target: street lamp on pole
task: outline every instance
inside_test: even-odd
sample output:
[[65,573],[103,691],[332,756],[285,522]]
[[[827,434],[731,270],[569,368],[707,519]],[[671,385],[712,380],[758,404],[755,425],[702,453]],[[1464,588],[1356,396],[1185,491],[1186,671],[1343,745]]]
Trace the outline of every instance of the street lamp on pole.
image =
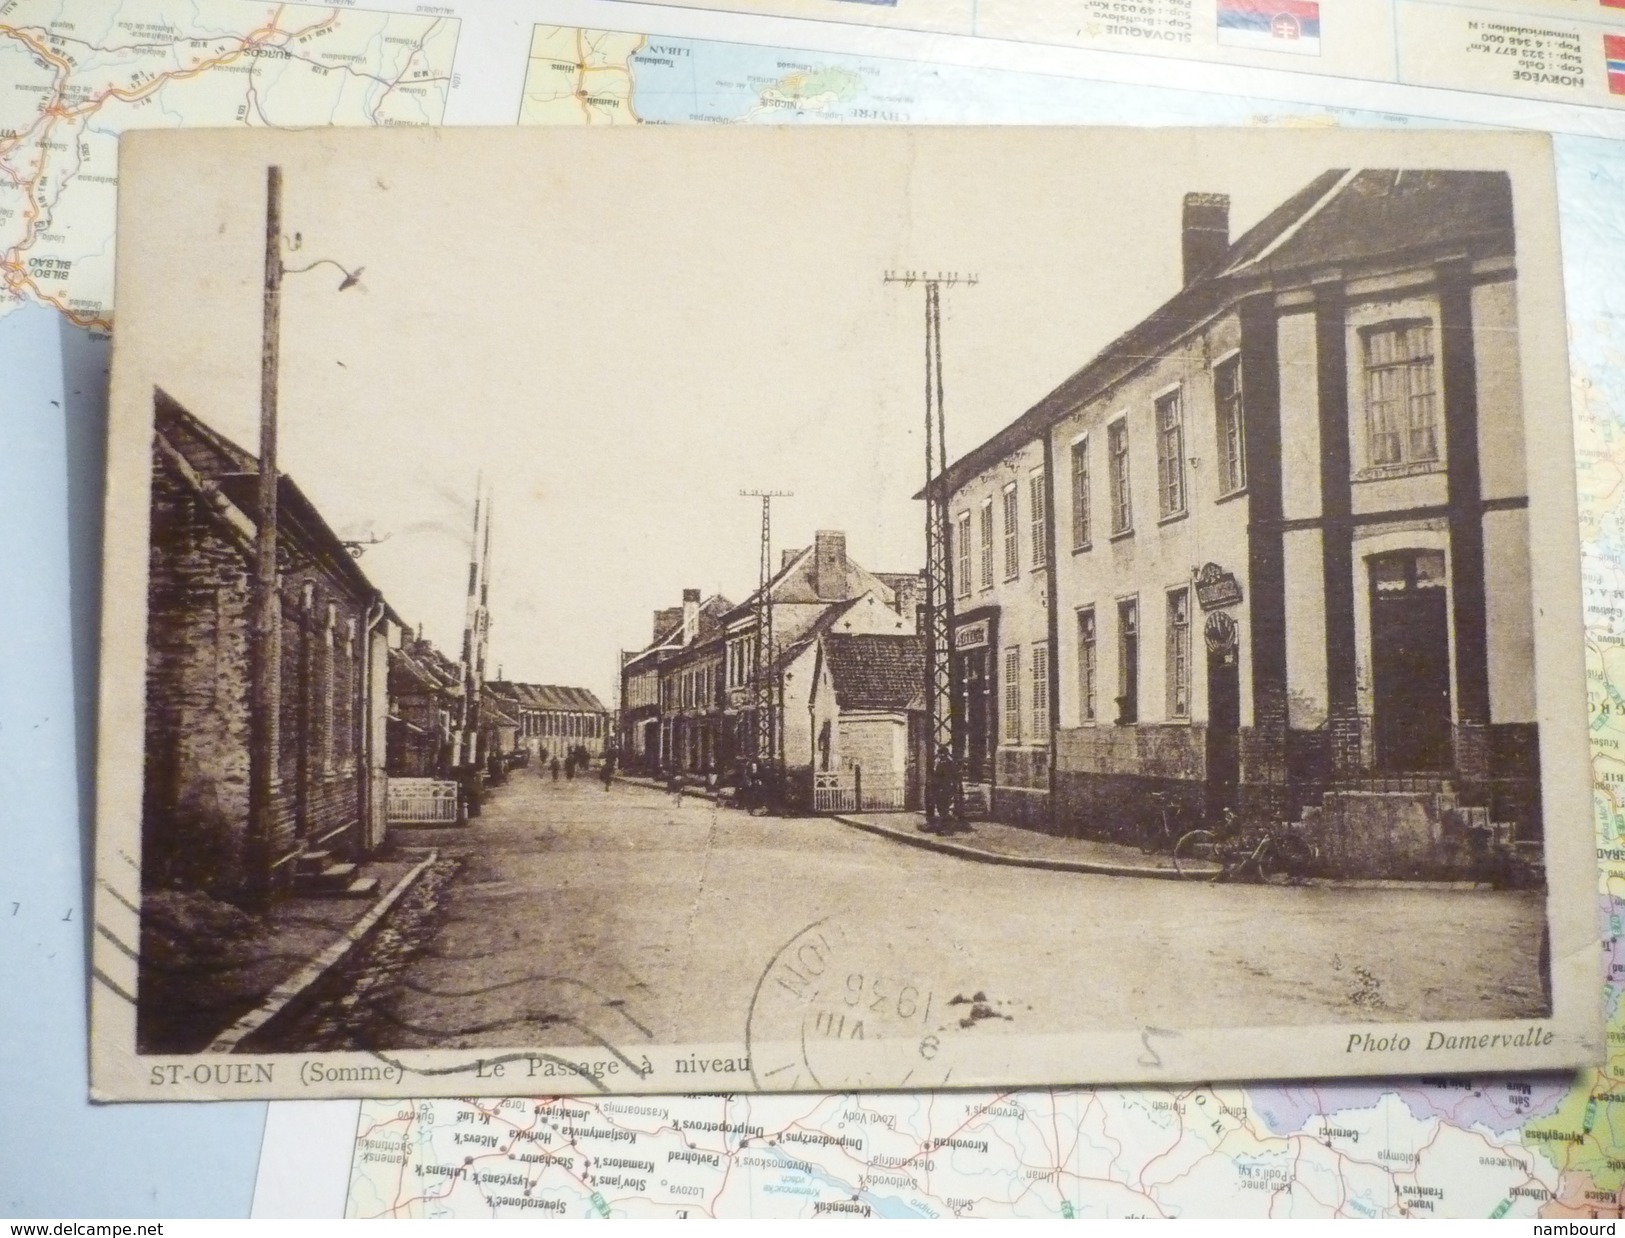
[[259,450],[254,571],[250,593],[249,799],[244,861],[244,896],[256,911],[268,905],[272,894],[272,844],[278,715],[280,708],[280,616],[278,566],[278,516],[277,411],[281,285],[286,275],[303,273],[326,263],[343,272],[340,292],[358,284],[361,268],[351,271],[331,259],[318,259],[301,268],[287,268],[282,259],[282,175],[280,166],[268,166],[263,288]]

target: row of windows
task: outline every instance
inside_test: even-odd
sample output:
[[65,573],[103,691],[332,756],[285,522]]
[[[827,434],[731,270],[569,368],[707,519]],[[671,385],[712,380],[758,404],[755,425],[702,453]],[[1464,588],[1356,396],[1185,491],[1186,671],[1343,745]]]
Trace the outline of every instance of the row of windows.
[[745,686],[752,682],[755,676],[755,666],[756,638],[754,632],[731,641],[727,648],[727,663],[726,680],[728,688],[735,688]]
[[[1093,605],[1077,611],[1076,627],[1080,722],[1087,724],[1105,720],[1127,725],[1138,721],[1141,683],[1141,623],[1139,598],[1117,600],[1117,690],[1113,711],[1102,713],[1097,611]],[[1049,648],[1045,641],[1028,646],[1025,663],[1021,645],[1006,646],[1003,650],[1001,736],[1004,743],[1048,742],[1050,725]],[[1177,720],[1191,717],[1192,663],[1191,592],[1188,586],[1169,590],[1165,596],[1165,702],[1167,719]]]
[[[1187,439],[1183,389],[1173,389],[1154,399],[1154,418],[1159,518],[1168,519],[1187,513],[1189,506]],[[1219,497],[1225,497],[1246,488],[1246,455],[1239,357],[1230,357],[1213,368],[1213,376]],[[1130,533],[1134,527],[1131,457],[1126,414],[1108,423],[1105,430],[1110,532],[1113,536]],[[1083,435],[1072,443],[1070,456],[1072,549],[1087,550],[1094,540],[1091,436]]]
[[715,698],[717,686],[716,671],[721,668],[708,664],[703,666],[689,668],[664,680],[664,705],[666,709],[694,708],[710,704]]
[[[1000,496],[1002,535],[999,544],[1004,580],[1019,578],[1022,562],[1022,544],[1025,533],[1030,565],[1034,569],[1044,566],[1048,561],[1046,476],[1040,468],[1031,472],[1027,480],[1028,512],[1024,526],[1021,514],[1019,482],[1005,484]],[[964,510],[958,514],[953,531],[954,574],[959,597],[969,596],[978,575],[972,569],[979,566],[979,588],[988,589],[994,586],[996,554],[994,499],[983,501],[979,513],[976,547],[979,552],[973,564],[972,513]]]
[[603,716],[591,713],[559,713],[526,711],[521,718],[522,733],[527,736],[571,738],[599,738],[603,733]]
[[[1090,605],[1077,611],[1078,674],[1080,722],[1089,723],[1104,720],[1130,725],[1138,720],[1140,699],[1141,623],[1139,598],[1128,598],[1117,601],[1117,695],[1114,700],[1115,710],[1103,717],[1100,696],[1100,657],[1096,608]],[[1191,591],[1187,586],[1169,590],[1165,596],[1165,714],[1171,720],[1191,717]]]
[[[1361,331],[1365,402],[1365,465],[1372,467],[1435,463],[1441,458],[1438,428],[1437,374],[1431,322],[1405,319]],[[1223,499],[1246,488],[1247,458],[1240,356],[1230,356],[1212,367],[1217,495]],[[1190,505],[1185,404],[1183,387],[1161,393],[1153,402],[1159,520],[1185,515]],[[1134,530],[1131,453],[1126,413],[1104,427],[1110,536],[1126,535]],[[1086,433],[1071,444],[1070,458],[1072,549],[1089,550],[1094,536],[1092,437]],[[1014,579],[1020,571],[1020,527],[1018,485],[1011,481],[1002,490],[1003,572],[1005,579]],[[1030,563],[1036,568],[1047,562],[1044,474],[1036,470],[1029,478]],[[955,566],[959,597],[972,593],[972,512],[962,511],[954,522],[957,547]],[[980,588],[994,585],[994,515],[992,499],[983,502],[979,514]]]

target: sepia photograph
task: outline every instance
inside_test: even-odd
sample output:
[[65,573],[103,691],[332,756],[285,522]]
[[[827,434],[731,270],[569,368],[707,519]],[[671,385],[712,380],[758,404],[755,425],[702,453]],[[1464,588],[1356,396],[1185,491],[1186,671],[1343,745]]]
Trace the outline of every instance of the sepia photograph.
[[92,988],[93,1094],[110,1099],[787,1091],[1433,1075],[1587,1066],[1603,1055],[1570,396],[1554,172],[1544,136],[1453,132],[845,127],[134,133],[124,139],[108,470]]

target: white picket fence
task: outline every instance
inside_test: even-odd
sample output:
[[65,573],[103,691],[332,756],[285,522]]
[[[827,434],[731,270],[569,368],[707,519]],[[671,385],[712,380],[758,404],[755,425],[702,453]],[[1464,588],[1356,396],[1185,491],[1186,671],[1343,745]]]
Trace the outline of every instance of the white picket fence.
[[389,824],[457,824],[459,817],[459,788],[457,782],[428,778],[391,778],[387,781],[386,814]]
[[859,769],[833,771],[815,771],[813,777],[813,808],[815,813],[830,813],[876,811],[902,811],[906,803],[906,788],[899,780],[865,777]]

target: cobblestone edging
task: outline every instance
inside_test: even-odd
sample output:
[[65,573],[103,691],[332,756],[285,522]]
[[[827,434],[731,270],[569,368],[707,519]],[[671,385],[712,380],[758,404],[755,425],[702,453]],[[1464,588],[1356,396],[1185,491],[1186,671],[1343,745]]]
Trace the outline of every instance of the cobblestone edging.
[[294,1009],[366,939],[387,914],[437,860],[439,854],[436,849],[407,873],[362,917],[312,960],[269,992],[259,1005],[218,1035],[202,1052],[209,1053],[227,1053],[236,1051],[245,1039],[264,1030]]

